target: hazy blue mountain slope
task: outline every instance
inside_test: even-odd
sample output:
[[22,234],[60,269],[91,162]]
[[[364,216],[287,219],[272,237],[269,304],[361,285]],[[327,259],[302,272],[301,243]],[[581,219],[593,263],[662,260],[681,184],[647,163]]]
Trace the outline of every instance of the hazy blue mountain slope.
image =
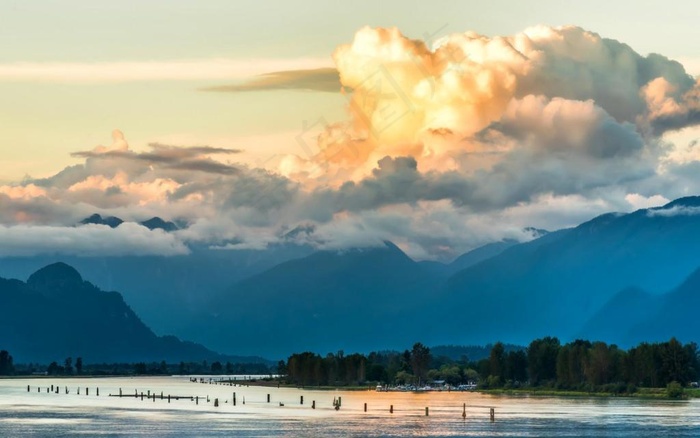
[[238,283],[213,306],[211,318],[202,325],[203,331],[198,339],[208,339],[212,347],[225,351],[238,351],[246,354],[259,351],[268,356],[282,356],[291,352],[307,350],[326,352],[341,349],[348,351],[388,348],[399,348],[411,345],[420,335],[420,323],[417,319],[425,308],[437,304],[431,300],[429,291],[437,285],[432,274],[408,257],[393,244],[387,243],[385,247],[347,250],[342,252],[322,251],[301,259],[289,261]]
[[11,352],[18,362],[40,362],[61,361],[67,357],[82,357],[86,363],[113,362],[154,361],[166,360],[171,363],[182,361],[221,360],[226,358],[194,343],[181,341],[173,337],[158,337],[147,327],[124,301],[119,293],[102,291],[83,279],[75,269],[63,263],[57,263],[45,267],[30,276],[26,283],[16,280],[0,279],[0,345]]
[[45,256],[0,258],[0,277],[25,279],[34,271],[49,264],[62,261],[76,268],[89,281],[107,289],[121,291],[129,304],[156,333],[171,333],[188,339],[191,325],[200,323],[196,319],[206,307],[210,299],[239,280],[263,271],[281,262],[311,254],[311,248],[292,245],[281,245],[264,251],[248,250],[233,251],[209,249],[205,247],[191,247],[191,254],[171,257],[156,256],[82,257],[57,255]]
[[598,217],[573,229],[552,233],[534,241],[515,246],[492,258],[459,272],[449,279],[439,299],[461,309],[461,317],[448,322],[444,328],[451,336],[446,342],[462,343],[471,342],[480,343],[496,339],[523,344],[536,337],[554,334],[565,339],[575,337],[591,317],[621,289],[636,287],[658,294],[679,283],[700,264],[700,218],[694,210],[700,203],[697,197],[680,199],[660,208],[638,211],[628,214],[609,214]]

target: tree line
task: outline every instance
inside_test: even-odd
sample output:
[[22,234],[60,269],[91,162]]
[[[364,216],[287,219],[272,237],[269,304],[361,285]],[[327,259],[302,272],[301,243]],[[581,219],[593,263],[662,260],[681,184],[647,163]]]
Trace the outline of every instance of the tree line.
[[169,364],[164,361],[159,362],[115,363],[104,363],[84,364],[82,357],[75,358],[67,357],[61,363],[54,361],[47,365],[34,363],[22,364],[14,364],[13,358],[7,350],[0,350],[0,376],[42,374],[58,376],[85,375],[95,376],[122,375],[171,375],[176,374],[185,375],[189,374],[220,375],[226,374],[231,375],[239,374],[254,375],[271,375],[274,369],[263,363],[236,363],[215,361],[209,364],[206,360],[199,362],[184,362]]
[[682,344],[675,337],[666,342],[640,344],[627,350],[601,342],[577,340],[562,345],[556,337],[545,337],[531,342],[526,348],[508,349],[500,342],[493,345],[487,358],[473,361],[464,356],[459,360],[432,355],[429,348],[418,342],[410,350],[345,355],[342,351],[321,356],[312,352],[296,353],[278,364],[278,371],[289,383],[302,386],[337,386],[379,384],[406,384],[421,385],[427,382],[440,381],[450,385],[477,383],[482,389],[495,388],[543,387],[558,389],[632,393],[637,387],[652,388],[665,387],[675,381],[682,387],[698,380],[700,365],[697,343]]

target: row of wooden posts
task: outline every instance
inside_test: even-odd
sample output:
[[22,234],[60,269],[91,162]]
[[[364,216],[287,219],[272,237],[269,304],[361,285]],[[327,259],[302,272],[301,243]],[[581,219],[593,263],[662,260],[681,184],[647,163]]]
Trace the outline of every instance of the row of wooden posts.
[[[169,393],[166,397],[162,391],[160,394],[160,400],[167,400],[169,404],[171,401],[171,397],[178,401],[181,398],[186,399],[190,399],[198,405],[200,396],[171,396]],[[143,402],[145,396],[146,400],[151,399],[155,402],[157,397],[155,390],[152,394],[149,389],[146,394],[142,391],[140,394],[140,398]],[[139,398],[139,391],[135,390],[134,394],[124,394],[120,387],[118,395],[108,394],[112,397],[130,397]],[[333,399],[333,407],[338,411],[342,405],[342,397],[338,397]],[[59,385],[46,386],[46,393],[59,393]],[[490,407],[490,420],[495,422],[495,409]],[[233,391],[232,401],[232,405],[236,407],[237,401],[237,394]],[[466,418],[466,402],[463,406],[462,418]],[[214,398],[214,407],[219,407],[219,398]],[[312,400],[311,408],[316,410],[316,401]],[[389,409],[390,414],[394,414],[394,405],[392,404]],[[300,404],[304,405],[304,396],[300,395]],[[425,407],[425,416],[429,416],[429,407]],[[268,392],[267,397],[267,403],[271,403],[271,396]],[[85,387],[85,395],[89,397],[89,388]],[[368,405],[365,401],[364,406],[364,412],[368,411]],[[69,394],[68,386],[65,386],[65,394]],[[41,387],[37,386],[37,392],[41,393]],[[99,388],[96,388],[96,396],[99,396]],[[206,398],[207,404],[211,401],[208,395]],[[27,393],[31,390],[30,385],[27,385]],[[80,395],[80,387],[77,387],[77,394]],[[245,397],[242,397],[242,404],[245,405]],[[281,401],[279,406],[285,406]]]

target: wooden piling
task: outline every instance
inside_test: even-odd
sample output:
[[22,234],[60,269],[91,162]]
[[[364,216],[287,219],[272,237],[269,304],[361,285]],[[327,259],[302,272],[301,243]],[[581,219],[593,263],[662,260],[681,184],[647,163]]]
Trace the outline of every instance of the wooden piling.
[[312,402],[312,409],[316,409],[316,404],[314,399]]
[[60,393],[59,392],[59,387],[57,384],[55,391],[56,394]]
[[219,405],[219,399],[217,398],[215,398],[214,405],[214,407],[218,407]]
[[490,421],[493,422],[495,421],[495,410],[494,408],[490,408]]
[[300,397],[300,404],[303,405],[304,403],[304,398],[302,394]]
[[143,401],[144,396],[143,392],[141,392],[140,397],[141,401]]
[[68,386],[65,386],[65,394],[68,394],[69,393]]
[[364,406],[364,412],[367,412],[367,404],[365,401]]
[[167,398],[168,402],[169,404],[171,401],[171,397],[169,393]]
[[51,392],[55,391],[54,390],[54,385],[51,385]]
[[338,399],[337,406],[339,409],[342,405],[342,397],[339,396]]
[[147,397],[150,398],[150,390],[147,390]]
[[267,394],[267,403],[270,403],[270,394]]
[[119,388],[119,397],[122,397],[122,388]]
[[27,385],[27,392],[30,392],[30,385]]
[[425,407],[425,416],[429,416],[429,407]]
[[163,393],[161,390],[160,399],[163,400]]
[[236,406],[236,392],[233,392],[233,406]]
[[99,396],[99,387],[97,387],[96,390],[96,396]]
[[86,387],[85,394],[87,397],[89,394],[89,387]]
[[466,403],[464,403],[463,406],[462,418],[465,419],[466,417]]
[[198,405],[198,401],[199,397],[197,395],[196,397],[196,405]]
[[389,411],[392,415],[394,410],[393,405],[391,405],[390,404],[390,409]]

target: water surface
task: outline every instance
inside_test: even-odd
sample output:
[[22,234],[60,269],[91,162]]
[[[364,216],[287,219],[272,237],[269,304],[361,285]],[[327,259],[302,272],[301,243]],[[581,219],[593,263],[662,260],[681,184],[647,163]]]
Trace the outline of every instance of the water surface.
[[[191,383],[188,377],[139,377],[135,378],[79,378],[57,379],[48,378],[0,380],[0,436],[37,436],[41,437],[80,436],[254,436],[258,437],[289,436],[384,436],[389,437],[414,436],[579,437],[607,436],[618,437],[700,437],[700,400],[673,401],[626,398],[530,397],[497,396],[460,392],[407,393],[366,391],[325,391]],[[144,392],[144,400],[139,397],[111,397],[107,394],[118,394],[120,387],[124,395]],[[342,407],[336,411],[332,403],[340,397]],[[59,393],[45,391],[52,385],[59,385]],[[145,398],[149,390],[158,395],[155,400]],[[495,421],[491,423],[489,413],[491,407],[495,408]],[[466,419],[461,416],[466,403]],[[425,417],[425,407],[429,407],[429,416]],[[236,392],[236,407],[231,403]],[[200,397],[198,403],[189,397]],[[310,408],[314,400],[317,409]],[[218,397],[219,407],[213,405]]]

